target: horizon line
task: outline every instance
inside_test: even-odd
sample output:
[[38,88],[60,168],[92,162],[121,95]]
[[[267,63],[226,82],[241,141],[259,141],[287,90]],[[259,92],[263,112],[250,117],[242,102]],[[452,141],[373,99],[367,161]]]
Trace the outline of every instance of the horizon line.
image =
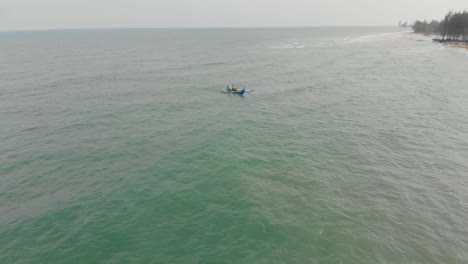
[[330,25],[326,26],[224,26],[202,27],[100,27],[66,28],[50,28],[28,29],[22,29],[0,30],[0,33],[17,32],[45,31],[61,31],[84,30],[125,30],[129,29],[142,30],[147,30],[151,29],[158,30],[175,30],[179,29],[183,30],[190,29],[282,29],[313,28],[335,28],[368,27],[398,27],[398,25]]

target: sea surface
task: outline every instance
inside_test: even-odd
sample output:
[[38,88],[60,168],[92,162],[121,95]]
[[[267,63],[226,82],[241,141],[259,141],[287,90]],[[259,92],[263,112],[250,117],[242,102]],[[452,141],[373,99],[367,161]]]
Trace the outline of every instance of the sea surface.
[[[468,263],[468,51],[434,44],[429,37],[414,35],[396,27],[329,28],[216,29],[133,29],[0,32],[0,264],[47,263],[82,264],[101,263],[214,263],[370,263]],[[224,89],[229,82],[251,90],[243,96],[227,94]]]

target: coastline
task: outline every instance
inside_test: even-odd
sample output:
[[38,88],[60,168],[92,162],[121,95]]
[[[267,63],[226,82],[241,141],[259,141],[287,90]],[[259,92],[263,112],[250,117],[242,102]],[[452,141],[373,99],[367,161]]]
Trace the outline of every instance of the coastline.
[[440,43],[444,45],[449,45],[453,47],[462,48],[464,48],[468,50],[468,40],[464,40],[448,39],[433,38],[432,41],[435,42]]
[[423,36],[431,38],[432,41],[436,43],[442,44],[444,46],[448,46],[456,48],[463,48],[468,50],[468,40],[462,40],[454,39],[446,38],[448,39],[439,38],[438,35],[432,34],[428,34],[412,32],[412,34],[417,35]]

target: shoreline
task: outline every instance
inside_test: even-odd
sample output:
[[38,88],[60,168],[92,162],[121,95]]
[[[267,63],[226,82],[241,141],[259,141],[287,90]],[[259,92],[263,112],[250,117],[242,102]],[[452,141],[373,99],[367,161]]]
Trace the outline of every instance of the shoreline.
[[468,50],[468,40],[463,40],[447,38],[448,39],[441,38],[434,34],[428,34],[412,32],[413,34],[418,35],[422,35],[426,37],[430,37],[433,42],[437,43],[442,44],[445,46],[450,46],[456,48],[464,48]]
[[443,46],[449,45],[453,47],[460,48],[464,48],[468,50],[468,40],[447,39],[436,38],[433,38],[432,41],[438,43],[445,45]]

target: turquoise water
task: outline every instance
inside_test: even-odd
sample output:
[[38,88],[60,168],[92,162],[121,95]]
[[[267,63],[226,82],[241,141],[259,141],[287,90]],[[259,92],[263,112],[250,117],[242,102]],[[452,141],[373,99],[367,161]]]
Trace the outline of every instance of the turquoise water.
[[[468,263],[468,136],[468,53],[461,49],[443,48],[424,37],[400,32],[400,28],[301,28],[297,29],[221,29],[37,31],[0,33],[0,259],[1,263]],[[223,93],[228,81],[256,90],[242,97]]]

